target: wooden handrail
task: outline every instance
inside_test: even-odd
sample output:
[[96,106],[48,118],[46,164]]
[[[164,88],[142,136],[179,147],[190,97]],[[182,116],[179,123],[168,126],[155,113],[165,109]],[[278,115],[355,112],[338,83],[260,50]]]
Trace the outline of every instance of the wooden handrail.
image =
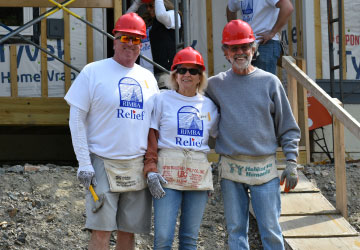
[[282,66],[286,71],[286,72],[292,76],[316,98],[320,103],[340,121],[341,121],[348,130],[358,138],[360,139],[360,123],[355,119],[342,107],[331,97],[317,84],[296,65],[293,58],[289,56],[284,56],[282,59]]
[[330,97],[325,91],[301,70],[295,63],[295,59],[289,56],[284,56],[282,59],[282,66],[287,72],[289,81],[288,86],[288,97],[292,107],[293,111],[297,114],[297,102],[296,84],[294,83],[294,79],[306,89],[333,115],[333,125],[334,155],[336,186],[336,209],[346,218],[348,218],[347,201],[346,176],[345,148],[344,137],[344,126],[360,140],[360,123],[355,119],[342,107],[342,103],[335,98]]

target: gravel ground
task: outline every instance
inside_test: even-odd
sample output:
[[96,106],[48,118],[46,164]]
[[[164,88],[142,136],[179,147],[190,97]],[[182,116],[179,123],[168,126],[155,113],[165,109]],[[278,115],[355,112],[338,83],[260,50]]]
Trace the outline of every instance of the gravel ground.
[[[0,249],[21,249],[38,250],[61,249],[85,249],[91,233],[84,229],[85,216],[84,211],[84,189],[76,179],[76,169],[72,166],[59,166],[51,164],[43,165],[0,165]],[[198,240],[198,249],[202,250],[215,249],[227,249],[226,238],[226,232],[223,209],[223,205],[219,189],[219,183],[215,182],[215,193],[209,200],[204,216]],[[360,232],[360,185],[358,181],[360,174],[360,165],[348,164],[347,169],[348,179],[348,194],[349,222]],[[305,175],[320,188],[323,194],[335,205],[335,192],[334,167],[329,165],[310,166],[304,168]],[[257,229],[255,220],[251,217],[249,238],[251,249],[262,249],[260,238]],[[136,249],[141,250],[152,249],[153,234],[148,235],[136,235]],[[112,236],[110,249],[114,249],[116,239]],[[175,240],[173,249],[177,249],[177,240]]]

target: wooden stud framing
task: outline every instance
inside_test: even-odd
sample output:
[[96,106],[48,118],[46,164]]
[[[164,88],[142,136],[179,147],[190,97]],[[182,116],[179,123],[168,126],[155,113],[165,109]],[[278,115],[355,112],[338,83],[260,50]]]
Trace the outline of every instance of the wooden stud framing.
[[296,0],[296,28],[297,46],[297,57],[301,57],[302,58],[304,57],[303,52],[303,34],[302,17],[302,1],[298,0]]
[[122,0],[113,0],[114,8],[114,22],[115,24],[117,20],[122,14]]
[[[94,42],[93,44],[94,37],[93,39],[93,28],[88,25],[87,24],[86,30],[86,34],[87,40],[86,38],[87,52],[87,63],[93,62],[94,61],[93,46]],[[86,20],[92,23],[93,19],[93,9],[91,8],[87,8],[86,11]]]
[[[48,73],[47,68],[48,70],[47,58],[47,54],[43,52],[41,52],[41,96],[43,97],[47,97],[48,95],[48,79],[47,75]],[[42,19],[44,20],[41,20],[41,47],[43,48],[47,48],[47,31],[46,33],[47,28],[46,19]],[[46,12],[46,8],[40,8],[40,14]]]
[[[333,115],[333,121],[334,155],[335,170],[336,184],[336,207],[346,219],[348,217],[347,204],[347,200],[346,177],[346,169],[345,154],[344,131],[344,125]],[[340,101],[337,99],[334,100],[342,106]]]
[[321,25],[321,17],[320,0],[314,0],[314,13],[315,33],[315,46],[316,56],[315,54],[316,60],[316,79],[322,79],[323,74],[322,69],[322,44]]
[[341,37],[342,41],[342,46],[341,50],[343,61],[342,65],[343,71],[342,69],[343,75],[342,73],[344,81],[346,78],[347,65],[346,54],[346,45],[345,36],[346,32],[345,25],[345,15],[344,4],[344,0],[341,1],[342,15],[342,24],[343,36]]
[[291,15],[288,21],[287,27],[288,33],[288,54],[291,56],[293,56],[293,49],[292,32],[292,17]]
[[[301,130],[301,135],[300,146],[305,146],[306,156],[306,164],[310,163],[310,147],[309,132],[308,121],[307,94],[307,90],[299,83],[297,84],[298,98],[298,123]],[[306,61],[303,59],[297,59],[297,62],[296,60],[298,67],[303,70],[302,71],[306,73]]]
[[208,74],[209,76],[213,76],[214,74],[214,65],[213,42],[213,32],[212,13],[212,0],[206,0],[206,17],[207,21],[206,25],[207,33],[207,46],[208,66]]
[[20,97],[16,98],[10,97],[0,97],[0,125],[5,125],[68,125],[69,106],[68,106],[63,98],[53,97],[50,98],[46,97]]
[[295,78],[289,74],[287,74],[287,80],[288,78],[287,85],[287,93],[290,104],[295,118],[298,123],[298,106],[297,87],[297,83]]
[[[70,40],[70,15],[68,12],[64,11],[63,10],[64,24],[64,59],[66,62],[70,64],[71,63],[71,59]],[[64,66],[65,80],[64,84],[65,92],[65,94],[70,87],[71,83],[71,68],[65,65]]]
[[18,90],[17,71],[17,49],[16,45],[11,45],[10,48],[10,75],[11,93],[11,97],[17,97],[18,95]]

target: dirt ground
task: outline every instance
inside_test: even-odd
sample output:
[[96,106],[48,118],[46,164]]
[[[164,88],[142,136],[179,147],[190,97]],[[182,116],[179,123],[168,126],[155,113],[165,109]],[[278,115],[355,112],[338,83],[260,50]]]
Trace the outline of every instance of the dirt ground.
[[[76,168],[72,166],[60,166],[51,164],[43,165],[27,165],[0,165],[0,249],[27,249],[32,250],[69,249],[87,249],[90,232],[84,229],[85,216],[84,209],[84,189],[76,179]],[[226,238],[226,232],[222,201],[217,181],[214,195],[210,198],[203,219],[198,242],[198,250],[219,249],[227,249]],[[349,221],[360,233],[360,185],[358,181],[360,174],[360,165],[348,164],[347,169],[348,179]],[[305,166],[304,171],[305,175],[320,188],[324,195],[335,205],[335,196],[334,167],[330,165],[321,165],[317,166]],[[251,249],[262,249],[255,219],[251,218],[249,238]],[[136,250],[142,250],[152,249],[153,233],[149,235],[136,235]],[[116,239],[112,236],[110,249],[114,249]],[[177,240],[175,240],[173,249],[177,249]]]

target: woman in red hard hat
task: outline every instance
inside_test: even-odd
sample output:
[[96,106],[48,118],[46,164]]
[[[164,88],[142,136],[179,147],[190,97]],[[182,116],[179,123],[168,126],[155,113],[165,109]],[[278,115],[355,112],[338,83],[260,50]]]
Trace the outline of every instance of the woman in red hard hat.
[[208,198],[208,191],[213,190],[211,167],[207,159],[207,153],[210,149],[208,145],[209,136],[215,137],[217,133],[217,127],[218,113],[217,108],[211,100],[202,94],[207,85],[207,79],[203,59],[200,53],[191,47],[187,47],[176,54],[172,65],[169,86],[170,90],[166,90],[155,97],[155,102],[148,142],[148,148],[145,158],[144,173],[147,177],[150,191],[154,198],[154,224],[155,228],[154,243],[154,249],[171,249],[174,237],[174,233],[178,214],[181,208],[179,235],[179,249],[196,249],[196,243],[203,214]]

